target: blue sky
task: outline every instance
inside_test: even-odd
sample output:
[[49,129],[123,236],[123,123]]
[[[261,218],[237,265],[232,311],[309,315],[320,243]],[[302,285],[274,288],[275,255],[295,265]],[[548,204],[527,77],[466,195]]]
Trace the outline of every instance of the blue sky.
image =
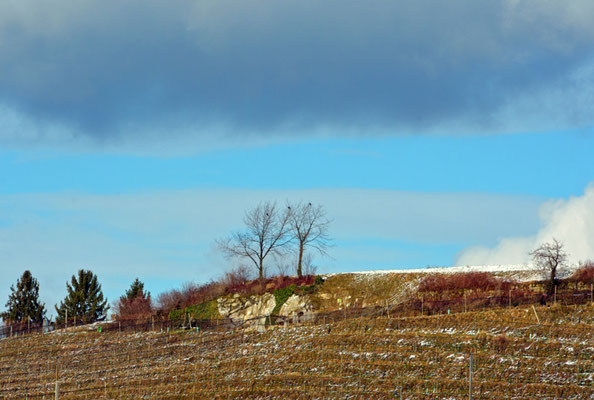
[[7,1],[0,5],[0,178],[0,303],[26,267],[40,280],[42,296],[50,307],[65,295],[65,281],[81,267],[95,270],[109,299],[114,301],[138,275],[155,295],[188,281],[202,282],[218,277],[230,266],[214,247],[214,240],[240,228],[243,212],[261,201],[312,201],[326,207],[335,243],[329,258],[316,257],[319,272],[485,263],[522,263],[533,246],[554,236],[565,241],[574,262],[593,256],[594,207],[592,151],[594,147],[594,7],[590,2],[476,1],[286,1],[261,0],[247,4],[229,1],[129,1],[34,2]]

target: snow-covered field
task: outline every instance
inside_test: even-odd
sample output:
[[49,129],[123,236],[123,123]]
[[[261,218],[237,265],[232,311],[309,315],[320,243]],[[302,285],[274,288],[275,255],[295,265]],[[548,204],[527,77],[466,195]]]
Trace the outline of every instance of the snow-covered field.
[[398,269],[382,270],[360,271],[353,273],[360,274],[375,274],[398,273],[455,273],[478,272],[514,272],[523,271],[538,272],[534,266],[522,264],[515,264],[510,265],[491,265],[469,266],[441,267],[432,267],[412,269]]
[[[403,268],[380,270],[374,270],[351,272],[349,274],[359,275],[363,276],[389,274],[414,274],[437,273],[451,274],[456,273],[481,272],[488,272],[509,277],[521,282],[533,281],[543,279],[542,271],[533,265],[527,264],[509,264],[505,265],[485,265],[465,266],[443,267],[437,267],[417,268],[411,269]],[[574,271],[576,267],[572,266],[560,271],[559,273],[561,277],[569,276]],[[328,277],[340,274],[324,274]]]

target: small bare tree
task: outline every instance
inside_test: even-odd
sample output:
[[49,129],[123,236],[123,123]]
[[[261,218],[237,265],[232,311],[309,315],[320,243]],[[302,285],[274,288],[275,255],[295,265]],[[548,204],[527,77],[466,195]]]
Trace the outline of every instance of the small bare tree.
[[259,279],[263,279],[265,270],[264,261],[268,255],[272,254],[277,255],[281,253],[283,248],[290,242],[291,238],[289,226],[289,211],[279,212],[275,203],[267,202],[263,202],[254,208],[246,212],[244,218],[245,230],[235,232],[228,237],[217,241],[219,247],[227,258],[246,258],[251,260],[258,272]]
[[312,255],[310,253],[306,253],[303,257],[302,262],[302,268],[305,275],[315,275],[317,271],[317,266],[314,264]]
[[323,255],[327,254],[326,250],[330,245],[330,238],[328,234],[328,230],[330,222],[327,218],[323,206],[319,205],[312,205],[312,203],[299,203],[287,207],[289,211],[289,221],[293,235],[293,237],[297,244],[298,261],[297,264],[297,274],[300,278],[303,274],[303,259],[305,248],[313,248]]
[[540,269],[545,279],[548,280],[549,288],[549,292],[553,291],[558,282],[557,278],[560,271],[565,265],[567,258],[567,254],[564,250],[564,244],[554,238],[551,243],[545,243],[530,253],[536,266]]

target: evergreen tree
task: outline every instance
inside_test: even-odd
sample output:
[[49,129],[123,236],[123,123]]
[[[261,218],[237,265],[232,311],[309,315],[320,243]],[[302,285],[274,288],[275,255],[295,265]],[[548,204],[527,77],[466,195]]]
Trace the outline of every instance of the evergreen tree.
[[125,295],[120,298],[121,300],[125,299],[130,300],[134,299],[138,297],[145,299],[150,297],[150,293],[144,291],[144,283],[139,280],[137,277],[133,282],[130,287],[126,292]]
[[56,309],[58,315],[56,319],[57,323],[64,323],[67,312],[68,320],[73,319],[76,315],[76,319],[86,323],[90,323],[104,318],[109,307],[107,299],[104,300],[102,291],[96,275],[89,270],[81,270],[78,271],[78,277],[73,275],[70,283],[66,282],[68,294]]
[[0,315],[5,322],[21,322],[26,321],[30,318],[31,322],[42,322],[45,315],[45,305],[39,301],[39,285],[37,279],[33,278],[30,271],[26,270],[17,282],[16,290],[11,284],[11,293],[6,304],[7,310]]
[[115,315],[117,319],[138,319],[152,315],[152,305],[150,292],[144,290],[144,284],[137,277],[123,296],[120,297],[119,301],[115,303],[114,308]]

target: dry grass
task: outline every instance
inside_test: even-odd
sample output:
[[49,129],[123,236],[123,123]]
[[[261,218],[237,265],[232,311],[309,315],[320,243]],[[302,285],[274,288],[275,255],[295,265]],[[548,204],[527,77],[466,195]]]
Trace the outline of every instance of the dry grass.
[[346,307],[365,307],[378,305],[395,304],[409,298],[416,289],[420,274],[401,274],[397,273],[375,274],[354,274],[344,273],[329,276],[320,288],[316,298],[317,303],[321,312],[332,311]]

